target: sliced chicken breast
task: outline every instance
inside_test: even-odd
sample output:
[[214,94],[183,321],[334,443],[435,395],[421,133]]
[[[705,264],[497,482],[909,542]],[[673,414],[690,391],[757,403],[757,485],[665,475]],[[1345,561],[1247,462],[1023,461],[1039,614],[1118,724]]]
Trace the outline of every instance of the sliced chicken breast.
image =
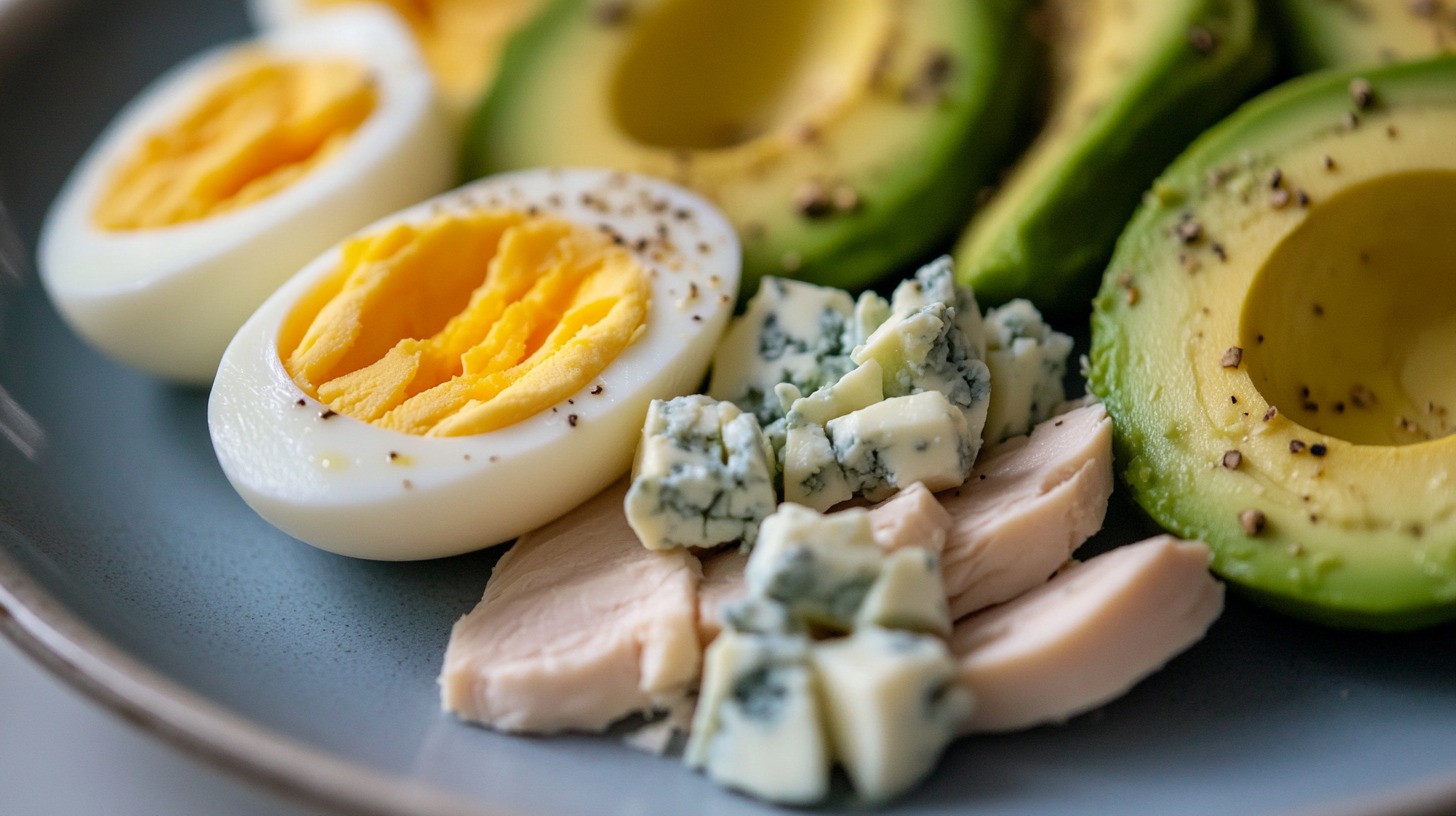
[[699,635],[704,648],[714,640],[724,627],[723,614],[725,607],[743,599],[746,594],[744,574],[749,554],[734,548],[707,556],[702,561],[702,579],[698,595],[698,625]]
[[908,547],[920,547],[938,555],[943,551],[952,519],[941,503],[923,483],[917,482],[870,509],[870,521],[876,542],[888,553]]
[[683,550],[653,551],[644,548],[628,525],[622,507],[627,484],[623,480],[552,524],[521,537],[496,565],[481,602],[453,627],[440,680],[443,706],[462,718],[508,732],[552,733],[567,730],[595,731],[635,712],[667,707],[689,691],[700,670],[701,654],[696,624],[700,573],[697,558]]
[[959,679],[975,696],[976,708],[964,727],[966,732],[1009,731],[1046,723],[1060,722],[1116,698],[1198,640],[1223,609],[1223,587],[1208,572],[1209,552],[1205,544],[1161,536],[1107,552],[1083,563],[1074,564],[1047,583],[1011,601],[958,622],[949,643],[959,662]]
[[1075,409],[1037,425],[1030,435],[1007,440],[984,456],[964,486],[938,495],[952,521],[941,560],[953,619],[1013,598],[1049,579],[1070,557],[1074,550],[1101,528],[1113,486],[1111,422],[1100,403]]

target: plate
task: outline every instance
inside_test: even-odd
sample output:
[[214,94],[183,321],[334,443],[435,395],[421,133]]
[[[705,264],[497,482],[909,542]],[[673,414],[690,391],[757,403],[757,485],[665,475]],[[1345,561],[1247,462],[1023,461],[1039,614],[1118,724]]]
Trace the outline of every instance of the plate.
[[[721,816],[779,812],[717,788],[672,760],[637,752],[601,737],[513,738],[461,724],[439,710],[435,679],[450,624],[476,602],[499,550],[429,563],[385,564],[348,560],[296,543],[258,519],[233,493],[212,456],[205,421],[206,392],[169,387],[101,358],[63,327],[33,279],[23,271],[0,286],[0,627],[41,661],[133,722],[271,788],[357,813],[611,815],[705,813]],[[1278,617],[1235,598],[1204,641],[1113,704],[1062,726],[957,742],[929,783],[891,810],[900,814],[1272,813],[1399,814],[1456,811],[1456,627],[1396,636],[1331,631]],[[22,243],[32,247],[45,210],[72,164],[109,119],[144,83],[189,53],[248,30],[242,3],[180,0],[75,3],[0,67],[0,190]],[[1091,548],[1122,544],[1148,532],[1141,515],[1114,500],[1108,527]]]

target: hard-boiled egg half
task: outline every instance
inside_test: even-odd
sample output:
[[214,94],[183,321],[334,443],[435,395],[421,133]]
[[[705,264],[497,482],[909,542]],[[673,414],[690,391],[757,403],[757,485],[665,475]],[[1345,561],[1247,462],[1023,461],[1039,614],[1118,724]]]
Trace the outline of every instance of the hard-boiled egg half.
[[311,19],[318,13],[341,7],[367,5],[390,8],[408,24],[437,79],[447,107],[460,120],[471,112],[494,76],[506,40],[545,4],[546,0],[250,0],[249,7],[253,19],[260,28],[287,26]]
[[382,220],[315,259],[269,299],[240,330],[222,359],[209,404],[209,424],[218,460],[237,491],[261,516],[298,539],[334,552],[373,559],[418,559],[456,554],[509,540],[567,512],[628,471],[649,402],[696,390],[737,296],[741,250],[729,223],[703,199],[663,181],[609,171],[539,169],[487,178]]
[[74,172],[50,213],[39,246],[40,275],[52,299],[73,328],[95,346],[122,361],[164,377],[197,383],[211,380],[224,348],[243,321],[278,285],[328,246],[372,221],[448,188],[453,180],[454,137],[439,106],[433,81],[405,27],[393,15],[373,9],[355,9],[322,16],[303,25],[202,54],[164,75],[118,116]]

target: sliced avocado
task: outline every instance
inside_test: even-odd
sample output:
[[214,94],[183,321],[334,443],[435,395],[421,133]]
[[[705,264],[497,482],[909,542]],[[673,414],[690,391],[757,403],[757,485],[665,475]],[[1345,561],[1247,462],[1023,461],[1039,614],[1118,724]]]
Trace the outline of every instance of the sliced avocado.
[[1399,62],[1456,52],[1456,7],[1446,0],[1280,0],[1272,5],[1282,18],[1283,33],[1297,67],[1304,70],[1315,70],[1332,67],[1350,67]]
[[1051,58],[1052,89],[1047,120],[1041,133],[985,208],[977,213],[954,250],[962,281],[972,286],[981,302],[995,304],[1025,296],[1051,312],[1084,308],[1117,238],[1150,182],[1192,139],[1246,98],[1272,67],[1272,49],[1260,30],[1257,0],[1043,0],[1039,15]]
[[1262,96],[1203,137],[1162,176],[1122,237],[1094,305],[1089,384],[1115,420],[1120,466],[1136,500],[1165,528],[1212,545],[1215,571],[1277,608],[1331,624],[1378,629],[1410,628],[1456,617],[1456,286],[1451,286],[1456,229],[1456,57],[1434,61],[1306,77]]
[[1024,0],[734,0],[725,3],[690,0],[560,0],[509,45],[500,72],[468,135],[464,168],[469,176],[538,165],[608,166],[662,176],[699,190],[729,215],[744,241],[744,292],[753,292],[760,276],[772,274],[846,288],[861,286],[930,252],[967,218],[977,191],[1001,165],[1027,96],[1020,91],[1031,64]]

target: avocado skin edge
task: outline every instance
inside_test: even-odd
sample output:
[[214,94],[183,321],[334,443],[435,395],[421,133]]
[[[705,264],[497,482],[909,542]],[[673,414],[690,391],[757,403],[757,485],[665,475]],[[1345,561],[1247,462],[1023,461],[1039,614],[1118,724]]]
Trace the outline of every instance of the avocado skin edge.
[[[1326,69],[1368,67],[1402,61],[1420,60],[1456,50],[1456,38],[1445,46],[1434,36],[1422,44],[1400,40],[1397,32],[1394,39],[1383,39],[1376,22],[1360,18],[1361,10],[1356,4],[1303,0],[1273,0],[1268,4],[1273,14],[1281,47],[1293,71],[1312,72]],[[1415,50],[1400,56],[1383,52],[1391,42],[1399,42],[1403,49],[1414,45]],[[1402,0],[1399,13],[1416,14]],[[1444,24],[1439,19],[1431,19],[1432,27]]]
[[[1030,120],[1030,87],[1035,69],[1035,47],[1028,31],[1027,12],[1032,0],[977,0],[967,5],[978,48],[974,55],[978,63],[990,63],[992,70],[978,71],[979,83],[965,91],[976,102],[962,105],[960,121],[940,127],[921,155],[892,157],[898,168],[883,175],[879,187],[862,190],[869,203],[856,212],[823,222],[796,247],[772,242],[743,240],[744,268],[739,303],[756,289],[758,279],[768,274],[853,290],[906,273],[911,266],[949,245],[973,209],[978,193],[1013,158],[1016,138],[1023,134]],[[487,133],[520,84],[509,77],[526,69],[532,57],[572,16],[587,13],[587,0],[554,0],[512,37],[503,50],[498,76],[468,121],[460,157],[460,179],[465,181],[513,168],[493,155]],[[782,256],[787,249],[799,254],[803,262],[793,273],[783,269]]]
[[[1132,394],[1117,369],[1133,367],[1126,350],[1130,345],[1116,314],[1125,294],[1118,280],[1124,254],[1138,256],[1163,215],[1157,208],[1141,208],[1121,237],[1094,302],[1088,389],[1103,401],[1114,420],[1114,449],[1119,471],[1134,500],[1155,523],[1177,536],[1207,540],[1214,552],[1214,570],[1230,581],[1237,591],[1264,607],[1298,618],[1333,627],[1391,632],[1415,630],[1456,619],[1456,592],[1431,589],[1429,583],[1408,580],[1407,586],[1418,586],[1413,597],[1362,598],[1355,603],[1324,597],[1302,597],[1267,575],[1229,575],[1223,551],[1230,525],[1213,521],[1213,510],[1229,510],[1188,494],[1186,474],[1173,473],[1166,466],[1138,474],[1146,465],[1143,449],[1153,449],[1138,437],[1148,433],[1148,423],[1137,418],[1149,413],[1141,394]],[[1443,85],[1421,80],[1429,75],[1456,77],[1456,55],[1387,66],[1331,70],[1295,79],[1254,99],[1193,143],[1162,177],[1182,181],[1239,153],[1241,146],[1265,136],[1278,121],[1313,118],[1312,111],[1334,123],[1339,101],[1347,108],[1349,83],[1361,77],[1383,89],[1406,80],[1409,101],[1418,106],[1435,98],[1456,107],[1456,84]],[[1277,144],[1297,142],[1301,133],[1281,140]]]
[[[1207,0],[1191,4],[1187,23],[1218,32],[1218,54],[1200,56],[1183,37],[1162,45],[1140,70],[1134,84],[1113,94],[1112,102],[1089,126],[1089,133],[1071,143],[1057,170],[1037,190],[1027,193],[1016,213],[978,257],[972,257],[969,229],[955,249],[960,280],[972,286],[983,304],[993,305],[1024,296],[1055,317],[1082,312],[1097,286],[1098,277],[1111,255],[1118,236],[1150,183],[1188,143],[1243,101],[1269,78],[1276,60],[1268,19],[1254,0]],[[1243,31],[1227,30],[1242,15],[1248,24]]]

